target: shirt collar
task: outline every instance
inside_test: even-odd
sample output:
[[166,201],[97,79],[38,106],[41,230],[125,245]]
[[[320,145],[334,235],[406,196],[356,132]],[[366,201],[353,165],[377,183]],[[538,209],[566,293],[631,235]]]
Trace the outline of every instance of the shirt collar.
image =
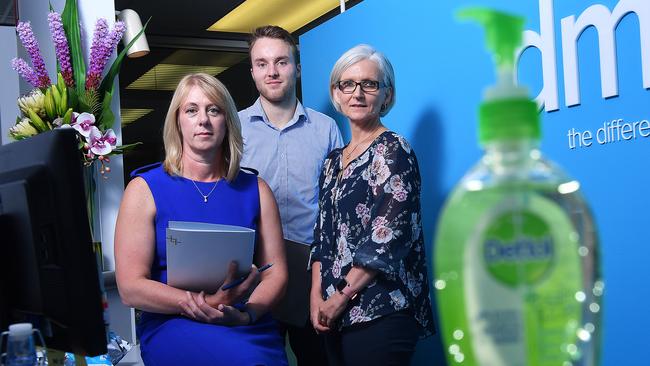
[[[269,121],[263,108],[261,103],[261,99],[258,97],[254,104],[250,107],[250,115],[249,122],[262,121],[271,127],[275,128]],[[283,129],[287,128],[302,120],[302,121],[309,122],[308,116],[301,102],[297,100],[296,108],[295,109],[294,114],[290,121],[285,125]]]

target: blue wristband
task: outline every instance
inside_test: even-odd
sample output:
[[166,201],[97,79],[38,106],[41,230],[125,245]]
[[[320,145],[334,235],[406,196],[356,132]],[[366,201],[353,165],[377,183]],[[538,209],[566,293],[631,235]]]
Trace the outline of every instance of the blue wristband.
[[249,315],[249,325],[255,323],[257,320],[255,312],[250,308],[246,305],[248,305],[247,303],[244,307],[244,311]]

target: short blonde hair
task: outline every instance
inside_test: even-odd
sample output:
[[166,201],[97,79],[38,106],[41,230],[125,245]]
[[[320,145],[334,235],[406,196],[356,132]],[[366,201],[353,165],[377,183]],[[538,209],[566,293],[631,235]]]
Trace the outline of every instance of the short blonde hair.
[[198,87],[203,91],[210,101],[216,104],[224,113],[226,122],[226,133],[222,144],[224,164],[226,168],[226,179],[231,182],[237,177],[240,168],[243,146],[240,123],[235,104],[230,94],[224,85],[213,76],[203,73],[188,74],[180,81],[173,95],[165,120],[163,132],[163,139],[165,151],[165,159],[163,164],[165,171],[172,175],[181,175],[182,169],[183,140],[178,118],[179,108],[193,87]]
[[369,45],[364,44],[360,44],[345,52],[336,62],[330,74],[330,84],[329,91],[331,102],[337,111],[341,112],[340,106],[335,100],[333,94],[335,88],[340,80],[341,76],[348,68],[361,61],[366,60],[370,60],[376,63],[381,77],[381,81],[385,87],[391,89],[392,95],[390,101],[380,113],[381,117],[386,116],[395,103],[396,99],[396,92],[394,71],[391,63],[385,55]]

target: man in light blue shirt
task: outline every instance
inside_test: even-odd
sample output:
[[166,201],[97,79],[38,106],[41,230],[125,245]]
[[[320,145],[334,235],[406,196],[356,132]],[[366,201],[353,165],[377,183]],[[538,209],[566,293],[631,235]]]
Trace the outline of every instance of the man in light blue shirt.
[[326,358],[320,338],[316,334],[309,320],[309,295],[311,278],[307,268],[318,207],[318,181],[324,160],[331,150],[342,146],[341,134],[333,119],[323,114],[303,106],[296,98],[296,81],[300,74],[296,44],[291,35],[285,30],[276,26],[266,26],[255,29],[249,42],[252,67],[251,72],[260,96],[252,106],[239,112],[244,142],[244,151],[241,166],[255,168],[272,189],[279,208],[286,247],[289,272],[289,281],[285,297],[274,312],[274,316],[288,333],[291,346],[299,365],[326,365]]

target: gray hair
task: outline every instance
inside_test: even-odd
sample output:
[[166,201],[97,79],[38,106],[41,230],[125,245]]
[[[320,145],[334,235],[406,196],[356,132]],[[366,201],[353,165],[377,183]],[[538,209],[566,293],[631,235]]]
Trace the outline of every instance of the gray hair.
[[383,83],[386,88],[390,88],[392,92],[392,97],[390,101],[380,113],[381,117],[386,116],[394,104],[396,99],[395,78],[393,68],[390,62],[385,55],[369,45],[363,44],[359,44],[345,52],[336,62],[330,74],[330,85],[329,92],[331,101],[336,110],[340,112],[340,105],[334,100],[333,93],[341,76],[348,68],[357,63],[364,60],[371,60],[377,64]]

